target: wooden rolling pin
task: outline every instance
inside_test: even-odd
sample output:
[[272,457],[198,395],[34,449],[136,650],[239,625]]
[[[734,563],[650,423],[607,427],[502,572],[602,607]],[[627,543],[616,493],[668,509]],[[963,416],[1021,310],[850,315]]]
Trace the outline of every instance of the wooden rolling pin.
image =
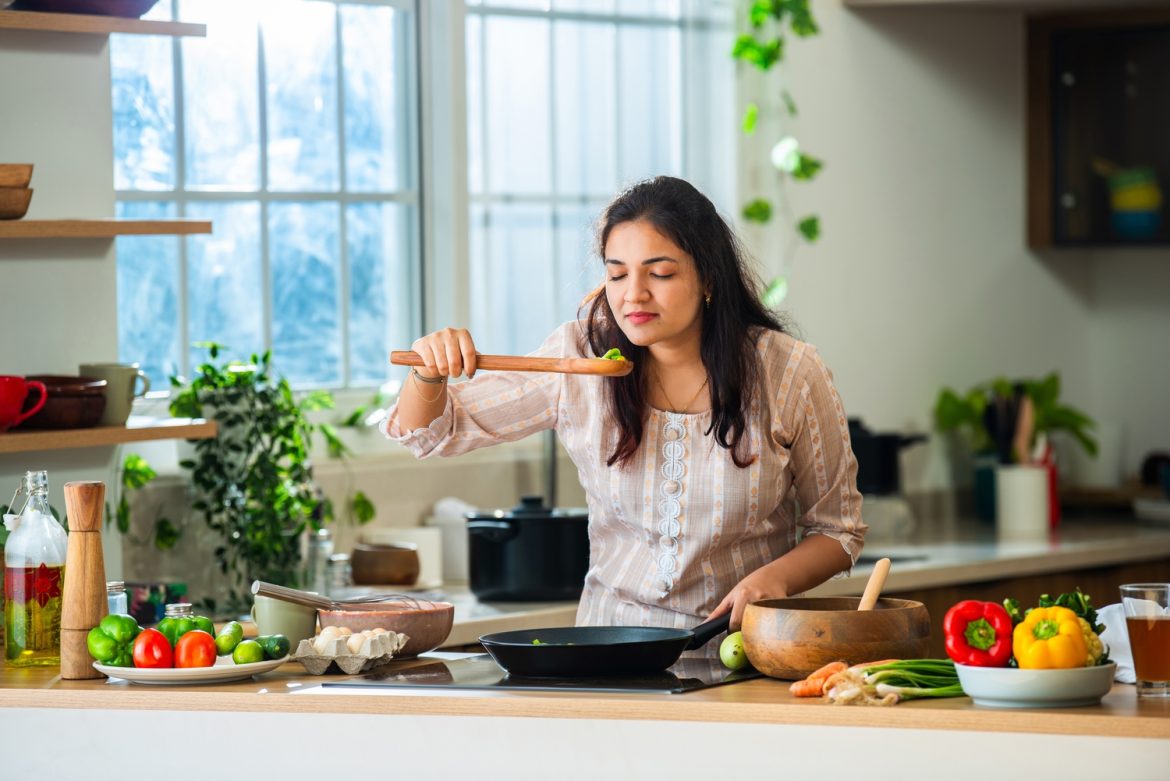
[[105,487],[101,481],[67,482],[65,492],[69,530],[62,600],[61,647],[61,679],[89,679],[104,677],[93,666],[87,647],[87,634],[108,613],[101,534]]
[[[521,371],[530,372],[549,372],[606,376],[625,376],[633,370],[633,364],[626,360],[612,360],[601,358],[545,358],[517,356],[477,354],[477,370]],[[425,366],[421,357],[413,351],[392,351],[391,356],[391,363],[395,365],[418,366]]]

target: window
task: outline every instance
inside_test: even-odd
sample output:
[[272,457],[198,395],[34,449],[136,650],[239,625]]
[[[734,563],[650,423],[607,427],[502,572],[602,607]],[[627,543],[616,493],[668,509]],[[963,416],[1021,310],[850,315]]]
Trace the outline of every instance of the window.
[[299,387],[371,387],[386,381],[388,351],[411,341],[420,328],[420,279],[415,4],[393,0],[163,0],[149,17],[198,20],[208,25],[208,38],[170,39],[141,36],[111,36],[117,206],[119,216],[143,218],[184,217],[211,219],[212,236],[118,238],[119,353],[122,360],[139,361],[155,383],[175,372],[186,374],[206,353],[191,342],[217,341],[239,358],[271,348],[277,369]]
[[387,381],[387,352],[409,345],[424,329],[467,323],[484,353],[530,352],[557,324],[574,316],[582,296],[602,279],[590,245],[594,219],[619,188],[637,179],[664,173],[685,176],[706,192],[726,214],[734,207],[735,133],[731,3],[694,0],[523,0],[459,3],[400,0],[162,0],[149,16],[207,22],[207,39],[111,36],[118,214],[138,218],[190,217],[212,220],[212,236],[118,238],[119,359],[140,362],[159,388],[172,372],[187,375],[206,353],[191,343],[216,340],[238,357],[272,348],[276,368],[299,387],[373,387]]
[[466,78],[470,207],[470,329],[482,351],[494,353],[523,353],[533,350],[556,325],[573,317],[584,294],[601,282],[602,271],[591,246],[594,224],[602,208],[624,184],[659,174],[681,175],[696,183],[726,212],[733,204],[735,121],[731,51],[733,10],[730,3],[669,0],[485,0],[468,4],[466,23]]

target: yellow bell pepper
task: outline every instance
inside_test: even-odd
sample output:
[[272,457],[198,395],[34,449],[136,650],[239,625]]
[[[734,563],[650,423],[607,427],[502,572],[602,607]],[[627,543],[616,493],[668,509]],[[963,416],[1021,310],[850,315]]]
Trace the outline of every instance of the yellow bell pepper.
[[1020,669],[1056,669],[1084,667],[1088,654],[1085,639],[1078,617],[1072,610],[1062,607],[1032,608],[1021,623],[1013,631],[1013,652]]

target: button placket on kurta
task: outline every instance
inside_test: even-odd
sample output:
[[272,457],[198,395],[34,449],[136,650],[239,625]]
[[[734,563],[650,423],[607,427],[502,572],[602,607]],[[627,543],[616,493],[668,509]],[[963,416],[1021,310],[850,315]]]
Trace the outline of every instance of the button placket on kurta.
[[662,464],[660,471],[662,479],[658,486],[659,500],[657,574],[656,584],[660,592],[660,598],[666,599],[676,582],[681,554],[680,536],[681,532],[682,498],[684,491],[683,481],[686,475],[687,436],[688,430],[684,416],[676,413],[666,413],[666,419],[663,425]]

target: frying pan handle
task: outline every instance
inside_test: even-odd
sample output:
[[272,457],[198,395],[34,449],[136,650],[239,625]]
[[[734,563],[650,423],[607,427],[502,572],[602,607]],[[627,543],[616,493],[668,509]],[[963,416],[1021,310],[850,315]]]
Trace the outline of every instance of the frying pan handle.
[[728,630],[730,619],[730,611],[717,618],[707,621],[694,628],[692,638],[687,645],[685,650],[694,650],[702,647],[716,636]]

